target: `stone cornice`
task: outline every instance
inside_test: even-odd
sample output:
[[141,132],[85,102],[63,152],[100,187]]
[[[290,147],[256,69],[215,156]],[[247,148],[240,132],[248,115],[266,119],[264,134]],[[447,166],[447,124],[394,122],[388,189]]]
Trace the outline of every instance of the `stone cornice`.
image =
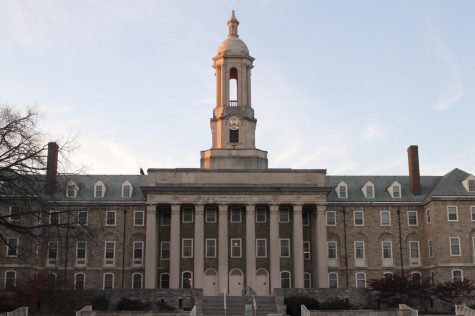
[[141,188],[144,194],[162,193],[164,192],[174,194],[199,194],[216,195],[225,193],[230,194],[244,194],[242,193],[251,194],[268,193],[291,194],[299,193],[304,194],[324,193],[327,194],[331,192],[332,188],[328,187],[306,186],[270,186],[260,185],[234,186],[218,185],[208,186],[172,185],[169,184],[161,186],[145,186]]

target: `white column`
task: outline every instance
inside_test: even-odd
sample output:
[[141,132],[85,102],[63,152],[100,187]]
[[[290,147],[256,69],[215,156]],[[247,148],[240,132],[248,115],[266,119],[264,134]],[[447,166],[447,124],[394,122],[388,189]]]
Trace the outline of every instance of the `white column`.
[[242,69],[243,69],[242,65],[241,65],[238,70],[237,87],[237,98],[238,102],[237,105],[243,105],[244,101],[246,101],[242,98],[243,94],[243,87],[244,82],[243,77],[243,73]]
[[194,218],[195,222],[194,239],[194,284],[193,288],[203,288],[203,284],[204,278],[203,274],[204,272],[204,205],[195,205],[195,214]]
[[169,284],[170,288],[180,288],[180,259],[181,249],[180,226],[180,204],[171,204],[171,221],[170,244],[170,267]]
[[312,232],[311,237],[312,235],[311,246],[312,268],[312,286],[318,289],[318,279],[319,281],[318,272],[318,268],[319,266],[318,261],[319,259],[318,254],[319,248],[323,248],[327,251],[327,244],[323,245],[318,242],[318,221],[317,223],[318,215],[318,207],[312,212],[312,220],[311,224],[312,226]]
[[248,67],[247,70],[247,104],[250,108],[251,106],[251,67]]
[[326,215],[325,217],[326,205],[317,205],[317,218],[316,222],[317,228],[317,239],[314,241],[318,244],[317,249],[317,264],[318,282],[316,287],[321,288],[328,288],[328,268],[327,245]]
[[281,288],[280,273],[280,256],[279,233],[279,209],[278,205],[270,205],[270,242],[269,240],[270,248],[270,273],[271,295],[274,288]]
[[302,205],[293,204],[293,209],[293,258],[294,270],[293,272],[294,288],[304,288],[304,269],[303,246],[303,234],[302,211]]
[[220,65],[216,65],[216,107],[218,107],[222,106],[221,97],[221,88],[222,84],[221,71],[221,67]]
[[145,260],[145,288],[157,288],[157,247],[158,243],[157,236],[157,224],[156,209],[156,205],[147,205],[146,239]]
[[254,289],[255,288],[256,266],[256,253],[255,222],[255,205],[246,205],[246,274],[247,286],[248,286]]
[[218,240],[218,266],[219,288],[219,293],[228,293],[228,209],[227,205],[219,205],[219,217],[218,221],[219,225]]

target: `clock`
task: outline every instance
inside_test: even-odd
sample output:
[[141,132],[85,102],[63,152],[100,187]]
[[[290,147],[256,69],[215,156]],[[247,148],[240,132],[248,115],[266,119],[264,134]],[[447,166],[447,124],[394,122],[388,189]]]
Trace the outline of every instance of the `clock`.
[[240,124],[240,120],[239,117],[235,116],[231,116],[227,121],[227,125],[231,130],[235,130],[239,129]]

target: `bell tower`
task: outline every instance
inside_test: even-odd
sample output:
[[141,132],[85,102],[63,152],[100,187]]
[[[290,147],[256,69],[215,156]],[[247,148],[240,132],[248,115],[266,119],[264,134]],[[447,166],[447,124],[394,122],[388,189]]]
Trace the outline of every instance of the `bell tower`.
[[238,31],[239,22],[232,11],[231,17],[228,21],[228,34],[226,39],[219,45],[217,54],[213,59],[213,66],[216,78],[216,102],[212,117],[210,121],[212,137],[212,144],[211,149],[201,152],[201,168],[214,169],[267,169],[267,152],[257,149],[255,145],[255,131],[257,121],[254,116],[254,111],[251,105],[251,74],[254,58],[249,55],[249,51],[245,43],[239,38]]

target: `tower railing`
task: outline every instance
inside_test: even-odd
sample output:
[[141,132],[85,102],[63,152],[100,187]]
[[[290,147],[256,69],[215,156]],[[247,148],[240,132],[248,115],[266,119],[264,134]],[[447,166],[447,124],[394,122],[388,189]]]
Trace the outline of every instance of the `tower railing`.
[[238,101],[236,100],[229,100],[229,106],[238,106]]

